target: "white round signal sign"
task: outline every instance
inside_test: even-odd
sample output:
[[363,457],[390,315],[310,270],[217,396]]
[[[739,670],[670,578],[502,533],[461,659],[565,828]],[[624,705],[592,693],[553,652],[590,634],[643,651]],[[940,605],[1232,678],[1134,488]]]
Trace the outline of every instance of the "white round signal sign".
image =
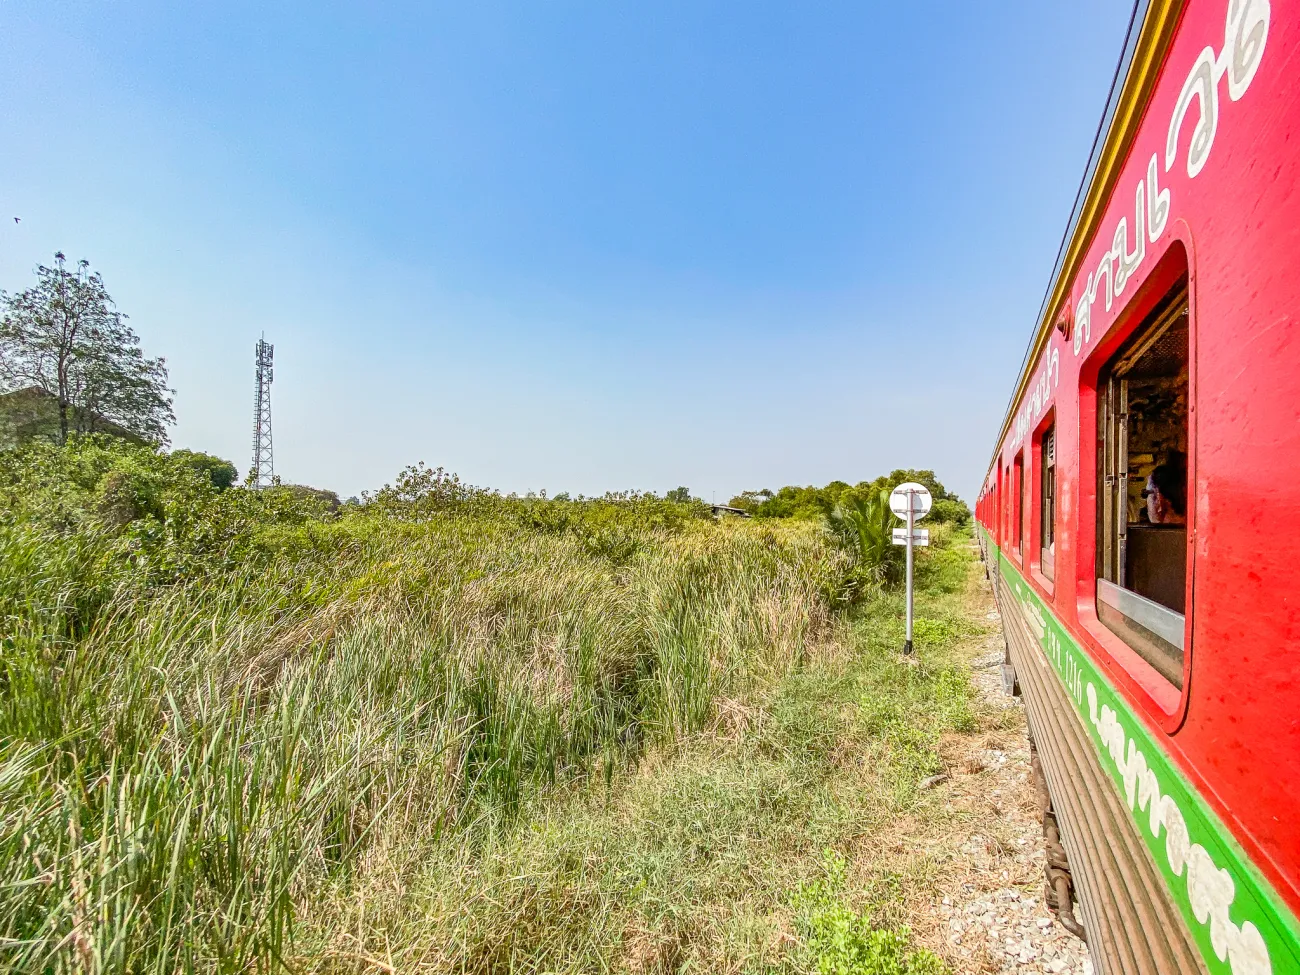
[[907,520],[909,503],[911,507],[914,521],[922,519],[930,510],[932,503],[932,498],[928,489],[919,483],[907,482],[894,488],[890,496],[890,508],[899,519]]

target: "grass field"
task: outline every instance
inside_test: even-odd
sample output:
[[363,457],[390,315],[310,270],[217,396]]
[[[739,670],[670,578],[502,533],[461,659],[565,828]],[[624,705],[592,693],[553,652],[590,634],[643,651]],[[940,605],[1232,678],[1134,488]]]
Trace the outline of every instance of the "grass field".
[[351,971],[556,972],[791,971],[930,974],[939,962],[909,945],[899,905],[920,876],[871,873],[873,837],[925,803],[917,784],[936,769],[938,737],[971,721],[968,677],[950,650],[968,627],[957,608],[972,565],[963,545],[939,545],[923,562],[918,666],[899,661],[901,600],[879,590],[849,605],[850,557],[814,522],[712,522],[691,506],[633,497],[581,503],[486,498],[429,477],[334,519],[271,493],[211,492],[130,447],[29,456],[0,483],[0,619],[4,619],[0,706],[0,960],[9,970],[149,972]]
[[314,956],[324,944],[341,956],[369,958],[400,971],[675,971],[925,973],[943,970],[932,957],[910,950],[905,930],[906,902],[926,887],[925,865],[907,873],[877,866],[877,847],[905,816],[927,815],[929,797],[917,787],[937,769],[939,736],[972,722],[966,670],[949,652],[966,627],[952,595],[927,598],[920,633],[922,664],[912,667],[899,660],[898,600],[884,597],[832,632],[805,664],[739,699],[721,699],[707,728],[671,746],[658,748],[605,784],[593,783],[530,808],[520,828],[496,836],[481,849],[450,845],[426,859],[385,863],[372,873],[364,890],[350,889],[315,926]]

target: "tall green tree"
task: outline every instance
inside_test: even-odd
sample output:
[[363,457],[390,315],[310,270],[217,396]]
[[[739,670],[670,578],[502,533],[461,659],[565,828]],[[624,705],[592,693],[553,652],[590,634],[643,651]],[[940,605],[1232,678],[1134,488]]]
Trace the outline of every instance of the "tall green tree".
[[73,431],[86,433],[118,427],[152,443],[165,443],[167,425],[175,421],[164,359],[146,357],[125,316],[117,311],[99,273],[92,271],[84,259],[69,270],[64,254],[56,253],[53,267],[38,266],[36,286],[12,295],[0,292],[0,392],[36,388],[57,401],[60,443]]
[[896,469],[888,475],[879,477],[866,486],[869,492],[880,490],[891,491],[901,483],[914,482],[924,485],[931,493],[933,504],[927,520],[931,523],[946,523],[963,524],[971,518],[970,508],[954,493],[948,491],[937,478],[933,470]]
[[202,474],[219,490],[224,490],[233,486],[238,478],[238,471],[234,464],[221,458],[205,453],[182,449],[170,452],[170,458]]
[[938,479],[933,470],[905,469],[895,469],[887,475],[883,475],[870,482],[869,487],[875,490],[883,489],[889,491],[900,484],[910,482],[920,483],[929,490],[934,500],[956,500],[957,496],[948,491]]

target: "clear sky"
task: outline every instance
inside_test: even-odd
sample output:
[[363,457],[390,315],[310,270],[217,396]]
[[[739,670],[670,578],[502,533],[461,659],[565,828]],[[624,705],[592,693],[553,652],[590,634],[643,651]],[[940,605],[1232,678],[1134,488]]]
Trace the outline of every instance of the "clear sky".
[[930,467],[969,499],[979,484],[1056,252],[1128,25],[1129,0],[910,3],[630,2],[193,3],[9,0],[0,5],[0,289],[21,289],[56,249],[92,261],[152,355],[166,356],[177,398],[173,445],[215,452],[246,470],[250,455],[254,341],[262,333],[277,346],[273,403],[276,470],[284,479],[353,494],[382,484],[419,459],[504,491],[690,488],[706,500],[753,488],[869,478],[898,466]]

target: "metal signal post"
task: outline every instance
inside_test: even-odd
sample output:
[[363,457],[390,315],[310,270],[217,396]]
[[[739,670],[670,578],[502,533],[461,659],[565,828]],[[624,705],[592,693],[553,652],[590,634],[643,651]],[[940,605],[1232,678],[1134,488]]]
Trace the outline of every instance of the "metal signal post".
[[913,536],[915,515],[912,495],[909,491],[907,515],[906,580],[906,623],[904,653],[910,655],[913,651],[913,629],[914,613],[913,590],[914,540]]
[[923,485],[913,482],[898,485],[890,495],[890,507],[897,517],[905,519],[906,529],[893,529],[893,544],[906,546],[906,627],[903,654],[909,655],[913,654],[913,634],[914,612],[913,587],[914,549],[915,545],[928,546],[928,530],[915,528],[916,521],[925,516],[930,509],[932,501],[930,493]]

